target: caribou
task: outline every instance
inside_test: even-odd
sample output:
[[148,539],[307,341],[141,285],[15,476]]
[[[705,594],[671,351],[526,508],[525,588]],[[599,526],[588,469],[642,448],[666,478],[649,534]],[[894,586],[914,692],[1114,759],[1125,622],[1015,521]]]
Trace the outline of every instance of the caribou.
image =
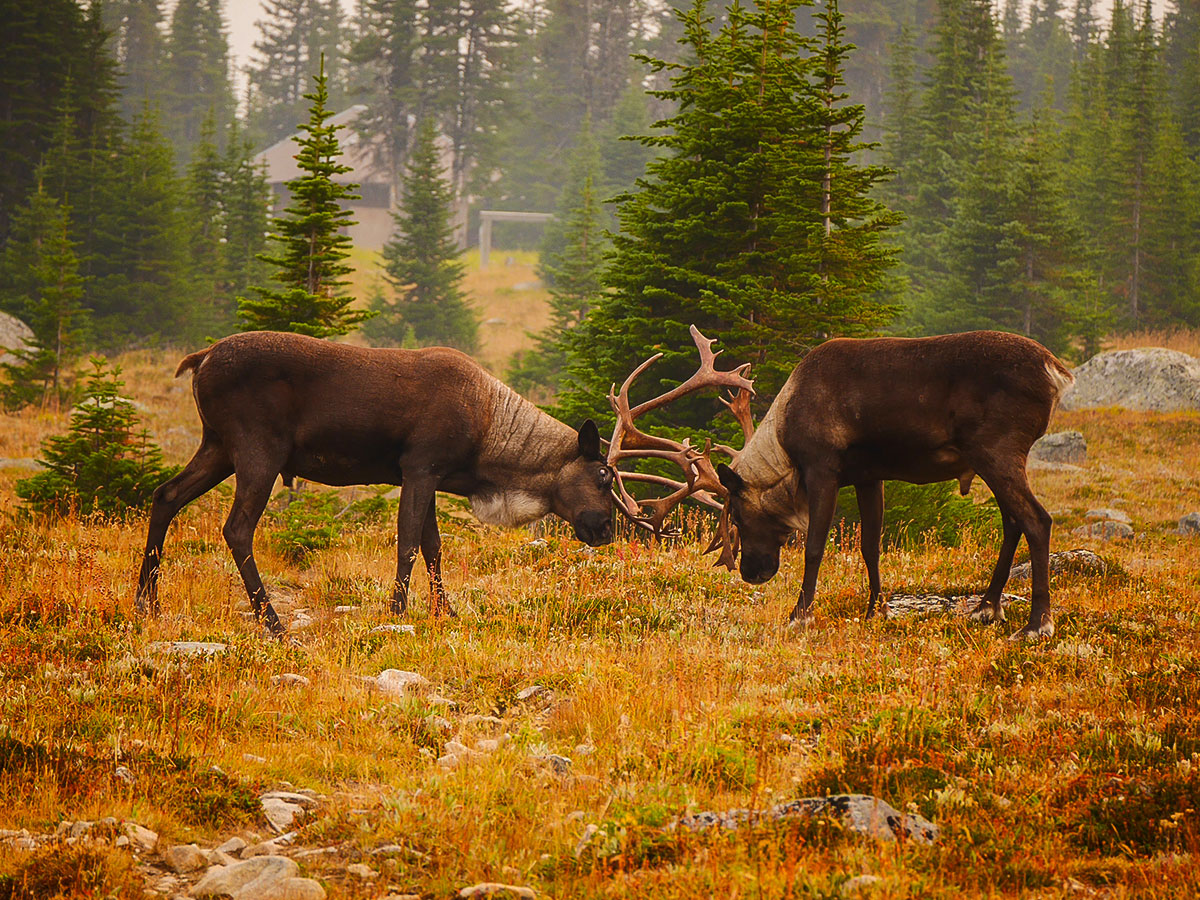
[[[359,348],[294,334],[251,332],[230,336],[183,358],[175,374],[193,373],[192,390],[202,427],[201,444],[183,470],[155,490],[135,602],[141,613],[157,613],[160,564],[168,526],[182,508],[236,473],[236,489],[223,534],[256,614],[276,636],[284,632],[262,582],[253,553],[253,537],[278,475],[288,484],[296,477],[328,485],[393,484],[401,486],[397,523],[397,568],[390,607],[395,615],[407,611],[410,577],[419,550],[429,574],[433,612],[453,615],[441,578],[441,538],[434,507],[438,490],[467,497],[474,515],[484,523],[515,527],[553,513],[571,524],[578,539],[595,547],[612,541],[614,495],[624,515],[658,532],[669,509],[688,495],[720,507],[711,491],[722,490],[710,462],[693,448],[644,434],[619,419],[606,455],[596,424],[588,419],[577,431],[539,410],[464,354],[444,347],[416,350]],[[631,472],[626,478],[676,486],[657,519],[642,517],[615,466],[634,457],[673,458],[690,470],[704,466],[703,478],[683,482]],[[750,389],[744,366],[730,373],[715,370],[711,343],[692,328],[701,357],[700,371],[676,390],[638,407],[636,415],[708,386]],[[628,413],[628,386],[622,395]]]
[[797,365],[755,431],[744,413],[747,441],[731,462],[715,468],[725,505],[720,526],[709,550],[722,548],[721,562],[731,567],[740,545],[740,574],[746,582],[757,584],[770,580],[779,569],[781,548],[798,530],[805,530],[803,588],[789,619],[804,623],[810,615],[818,574],[835,511],[838,487],[853,485],[861,514],[861,551],[869,578],[868,617],[888,608],[880,599],[879,561],[884,504],[883,480],[899,480],[919,484],[956,479],[964,496],[977,474],[991,490],[1000,509],[1003,532],[1001,550],[987,588],[971,615],[979,621],[1005,622],[1001,597],[1020,538],[1025,536],[1031,556],[1032,588],[1030,620],[1013,638],[1053,635],[1048,568],[1051,517],[1032,493],[1025,470],[1030,446],[1043,435],[1060,396],[1075,380],[1066,366],[1040,344],[1015,334],[982,331],[925,338],[834,339],[817,346]]

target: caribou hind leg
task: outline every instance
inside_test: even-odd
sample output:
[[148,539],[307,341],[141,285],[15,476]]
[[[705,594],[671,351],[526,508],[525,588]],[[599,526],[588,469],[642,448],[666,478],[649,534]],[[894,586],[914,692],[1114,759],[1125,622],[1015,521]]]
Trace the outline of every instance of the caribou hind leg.
[[[1053,636],[1054,624],[1050,609],[1049,582],[1049,547],[1052,518],[1034,496],[1023,467],[1010,466],[1000,471],[982,476],[993,492],[1004,517],[1004,540],[995,571],[984,600],[989,602],[994,612],[1001,609],[1000,598],[1020,535],[1024,535],[1029,546],[1032,575],[1031,608],[1029,624],[1013,635],[1013,639]],[[1001,612],[996,618],[1003,621]]]
[[223,529],[223,533],[256,614],[274,636],[282,636],[284,629],[267,595],[253,555],[253,536],[269,498],[279,468],[257,465],[238,468],[234,501]]
[[[407,598],[412,569],[418,552],[422,544],[436,494],[436,481],[432,473],[411,471],[405,468],[397,518],[397,571],[391,607],[392,614],[403,615],[407,610]],[[439,534],[436,553],[431,543],[430,552],[438,562],[438,579],[440,584],[440,538]],[[429,555],[425,559],[429,566]]]
[[221,446],[206,433],[199,447],[183,471],[161,485],[154,491],[146,544],[138,584],[135,606],[139,613],[157,614],[159,610],[158,591],[159,570],[165,537],[171,522],[184,506],[210,490],[233,473],[234,467]]
[[985,623],[1004,623],[1006,619],[1002,606],[1002,598],[1003,588],[1007,583],[1014,555],[1023,532],[1017,521],[1001,506],[1003,535],[1001,549],[988,586],[981,600],[970,612],[970,616],[973,620]]
[[420,549],[425,562],[430,582],[431,608],[436,616],[443,613],[454,618],[457,614],[447,599],[442,579],[441,564],[442,560],[440,535],[436,515],[436,496],[430,500],[421,536]]
[[[860,513],[860,550],[868,573],[869,599],[866,617],[871,618],[875,615],[877,603],[880,593],[880,584],[879,567],[884,507],[883,481],[873,481],[854,485]],[[886,617],[888,613],[888,606],[886,600],[878,610]]]

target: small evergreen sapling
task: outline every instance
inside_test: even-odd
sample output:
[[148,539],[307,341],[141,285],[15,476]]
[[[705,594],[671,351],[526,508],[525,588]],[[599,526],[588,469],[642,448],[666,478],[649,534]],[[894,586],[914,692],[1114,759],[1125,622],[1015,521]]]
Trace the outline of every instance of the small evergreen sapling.
[[261,259],[277,268],[274,278],[280,287],[254,287],[257,299],[240,298],[238,302],[243,331],[268,330],[292,332],[318,337],[331,337],[346,334],[373,313],[350,309],[351,299],[344,292],[345,278],[353,269],[343,262],[349,256],[350,238],[338,230],[354,223],[350,210],[343,208],[340,201],[358,199],[354,184],[337,183],[333,178],[352,170],[338,161],[342,154],[336,132],[344,126],[327,124],[333,112],[327,108],[328,92],[323,55],[314,93],[303,95],[312,101],[309,119],[295,139],[299,146],[297,165],[305,174],[286,183],[292,199],[283,216],[274,220],[277,254],[262,254]]
[[73,411],[68,433],[45,440],[40,461],[45,470],[16,484],[16,493],[31,511],[48,515],[95,514],[117,517],[149,505],[154,489],[179,469],[163,465],[161,450],[149,440],[148,431],[140,427],[133,403],[120,395],[125,383],[119,379],[120,368],[109,371],[103,359],[93,357],[82,403]]

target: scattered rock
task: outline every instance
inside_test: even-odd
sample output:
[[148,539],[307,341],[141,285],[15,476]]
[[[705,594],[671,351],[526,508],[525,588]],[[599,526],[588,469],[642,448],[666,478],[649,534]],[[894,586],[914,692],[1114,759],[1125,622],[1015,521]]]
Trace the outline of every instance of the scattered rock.
[[268,797],[261,800],[261,808],[271,828],[277,833],[282,833],[292,826],[296,819],[303,817],[305,813],[304,807],[299,804],[286,801],[278,797]]
[[555,774],[564,777],[570,775],[573,763],[570,758],[556,754],[551,754],[538,755],[536,758],[548,765]]
[[546,691],[545,687],[539,684],[533,684],[519,691],[516,698],[519,701],[526,701]]
[[[1109,566],[1104,559],[1092,551],[1086,549],[1079,548],[1051,553],[1049,557],[1049,571],[1052,576],[1066,573],[1099,578],[1107,575]],[[1010,581],[1030,580],[1031,576],[1031,566],[1028,561],[1012,568],[1009,578]]]
[[1125,539],[1130,539],[1134,537],[1134,531],[1131,526],[1122,522],[1107,520],[1100,520],[1079,527],[1072,530],[1072,535],[1080,537],[1088,537],[1102,540]]
[[289,630],[294,631],[304,630],[312,626],[315,621],[306,610],[295,610],[293,616],[292,620],[289,626]]
[[1163,348],[1141,348],[1100,353],[1074,371],[1075,385],[1065,393],[1060,402],[1063,409],[1072,410],[1114,406],[1132,410],[1164,412],[1200,409],[1200,360],[1184,353]]
[[504,726],[504,721],[496,716],[488,715],[472,714],[465,717],[462,721],[464,726],[476,728],[488,728],[498,730]]
[[217,847],[214,852],[236,856],[247,846],[247,842],[241,837],[236,836],[229,839]]
[[310,685],[310,679],[305,676],[295,673],[285,673],[273,676],[271,680],[273,685],[281,687],[306,687]]
[[374,634],[392,633],[413,635],[415,632],[415,626],[411,624],[402,624],[390,623],[377,626],[371,629],[369,633]]
[[424,721],[427,727],[433,730],[445,732],[451,731],[453,727],[452,723],[444,717],[435,714],[431,714],[425,717]]
[[244,848],[240,854],[242,859],[247,859],[268,856],[278,855],[295,841],[297,832],[289,832],[280,835],[273,839],[250,845]]
[[306,791],[273,790],[260,795],[260,800],[276,799],[308,809],[312,809],[319,805],[318,801],[315,795]]
[[429,696],[432,692],[432,683],[423,676],[415,672],[393,669],[388,669],[382,672],[374,680],[378,689],[385,693],[405,697]]
[[[964,595],[946,596],[934,594],[893,594],[887,600],[885,618],[892,619],[904,618],[916,615],[945,614],[969,615],[973,609],[982,599],[982,595]],[[1012,601],[1024,599],[1004,592],[1001,597],[1002,608],[1008,606]]]
[[1086,516],[1087,519],[1105,520],[1123,523],[1128,525],[1132,523],[1132,519],[1128,514],[1121,510],[1113,508],[1098,508],[1087,511]]
[[266,758],[254,754],[244,753],[242,757],[244,761],[262,764],[269,762]]
[[173,846],[163,854],[164,861],[170,869],[179,874],[186,874],[206,867],[209,862],[208,855],[195,844]]
[[333,611],[334,615],[343,616],[356,614],[360,611],[361,607],[357,605],[340,605],[334,607]]
[[509,896],[519,898],[519,900],[536,900],[536,893],[531,887],[508,885],[500,883],[485,882],[460,889],[456,896],[462,900],[473,900],[473,898],[483,898],[497,896]]
[[1200,534],[1200,512],[1192,512],[1182,517],[1179,521],[1177,529],[1177,533],[1184,535],[1189,535]]
[[316,880],[298,877],[300,868],[293,860],[279,856],[261,856],[227,866],[211,867],[202,880],[190,889],[189,895],[198,898],[230,898],[234,900],[324,900],[326,892]]
[[721,812],[705,812],[681,818],[669,828],[680,827],[693,831],[703,831],[714,826],[733,829],[749,824],[828,814],[836,815],[848,829],[886,842],[902,838],[928,844],[934,842],[939,836],[939,827],[918,815],[902,813],[884,801],[869,795],[845,794],[821,798],[805,798],[778,805],[764,811],[737,809]]
[[0,364],[17,364],[18,358],[7,351],[28,349],[35,336],[29,326],[19,319],[7,313],[0,312]]
[[133,822],[126,822],[120,827],[135,849],[147,852],[155,851],[158,841],[158,833]]
[[1080,465],[1086,461],[1087,443],[1082,433],[1078,431],[1065,431],[1045,435],[1033,444],[1029,454],[1030,458],[1042,462],[1060,464]]
[[147,650],[154,654],[190,657],[210,657],[224,653],[226,649],[225,643],[209,642],[179,641],[177,642],[155,642],[148,645]]
[[840,887],[842,897],[851,897],[856,896],[864,890],[873,888],[880,884],[882,880],[879,876],[868,874],[863,874],[849,879]]
[[125,784],[130,785],[134,783],[135,777],[131,771],[126,766],[117,766],[114,772],[114,777]]
[[347,873],[363,880],[372,880],[378,877],[379,873],[362,863],[355,863],[347,866]]
[[1058,655],[1079,659],[1086,659],[1104,657],[1104,649],[1084,642],[1064,642],[1055,645],[1052,652]]

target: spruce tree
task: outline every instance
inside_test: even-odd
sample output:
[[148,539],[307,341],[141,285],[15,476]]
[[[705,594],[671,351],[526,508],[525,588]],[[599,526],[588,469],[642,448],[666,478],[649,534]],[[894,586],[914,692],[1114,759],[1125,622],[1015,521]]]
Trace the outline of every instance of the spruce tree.
[[161,80],[162,84],[165,132],[174,143],[181,159],[188,159],[193,145],[202,139],[206,119],[211,118],[215,138],[221,138],[234,115],[235,107],[229,69],[229,51],[220,0],[178,0],[172,13]]
[[273,221],[276,252],[262,254],[260,258],[275,268],[274,279],[278,286],[254,287],[257,299],[239,298],[238,303],[242,331],[265,330],[289,331],[319,337],[330,337],[348,333],[371,314],[350,309],[351,299],[344,294],[345,278],[353,269],[344,263],[349,254],[350,238],[338,230],[354,223],[351,212],[341,206],[341,201],[359,198],[353,191],[358,185],[334,180],[352,170],[339,161],[342,153],[336,132],[345,126],[329,124],[327,80],[322,57],[313,92],[304,96],[311,101],[309,119],[295,139],[298,146],[297,165],[304,174],[286,183],[292,200],[282,216]]
[[570,177],[561,195],[555,217],[547,227],[541,250],[539,273],[551,296],[551,323],[536,336],[534,348],[514,363],[509,382],[519,391],[557,391],[566,356],[567,332],[579,326],[603,291],[602,274],[605,253],[609,245],[605,227],[606,218],[598,189],[601,167],[598,149],[585,123],[572,162]]
[[3,365],[8,381],[0,387],[0,398],[9,409],[33,403],[49,404],[55,409],[70,398],[73,387],[73,364],[79,352],[85,316],[81,303],[83,289],[73,242],[69,236],[69,210],[45,193],[39,185],[26,206],[15,214],[13,234],[5,251],[3,270],[7,282],[9,273],[23,276],[17,283],[24,288],[22,295],[11,298],[9,309],[27,324],[33,333],[32,341],[24,348],[10,351],[17,361]]
[[371,338],[400,344],[410,332],[413,340],[422,345],[448,345],[470,352],[476,348],[478,337],[478,316],[461,291],[464,270],[448,219],[453,193],[443,174],[431,118],[420,124],[404,181],[404,194],[394,218],[396,229],[383,251],[387,279],[396,294],[393,303],[380,294],[373,305],[380,318],[366,330]]
[[252,284],[263,282],[268,276],[268,267],[260,258],[265,246],[270,222],[271,191],[264,168],[256,159],[255,148],[236,118],[231,127],[221,165],[222,175],[220,204],[224,219],[223,276],[229,291],[228,318],[236,319],[236,298],[244,295]]
[[[605,278],[609,290],[567,336],[567,377],[558,410],[569,420],[605,415],[607,389],[651,353],[662,349],[665,358],[643,378],[646,392],[663,390],[693,371],[695,354],[686,330],[693,323],[724,346],[730,361],[754,363],[760,404],[772,397],[803,352],[830,334],[868,334],[887,322],[893,313],[875,299],[893,256],[881,239],[896,218],[868,195],[885,175],[881,169],[854,165],[849,157],[860,148],[863,108],[844,102],[839,71],[845,54],[836,2],[828,2],[827,42],[800,37],[794,24],[801,0],[782,0],[752,10],[736,5],[727,8],[728,23],[712,35],[702,1],[680,15],[686,62],[649,61],[653,68],[670,71],[671,85],[654,95],[678,105],[662,135],[642,139],[666,152],[649,163],[646,177],[622,200],[612,259]],[[694,424],[710,421],[712,399],[682,401],[671,415]]]
[[223,204],[226,175],[215,142],[215,124],[211,113],[203,123],[198,142],[193,146],[184,184],[184,206],[191,271],[188,282],[191,294],[190,323],[197,336],[226,333],[232,323],[225,264],[226,226]]

